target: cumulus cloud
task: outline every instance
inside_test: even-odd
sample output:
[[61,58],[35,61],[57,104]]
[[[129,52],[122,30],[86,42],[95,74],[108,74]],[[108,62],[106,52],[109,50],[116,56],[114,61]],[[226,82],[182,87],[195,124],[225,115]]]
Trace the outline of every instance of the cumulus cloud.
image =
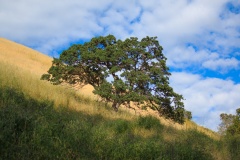
[[[0,19],[3,25],[1,30],[3,35],[22,42],[28,41],[33,43],[39,39],[44,39],[44,41],[38,42],[40,47],[47,41],[51,41],[64,38],[66,42],[82,38],[90,38],[95,35],[108,34],[114,34],[119,38],[124,38],[130,35],[142,37],[147,35],[154,36],[158,36],[160,40],[166,48],[174,46],[180,43],[184,43],[204,32],[205,30],[221,32],[227,32],[231,35],[235,32],[235,28],[240,15],[223,12],[223,6],[229,1],[225,0],[202,1],[202,0],[189,1],[185,0],[173,1],[158,1],[154,0],[144,1],[138,1],[134,0],[130,1],[113,1],[109,0],[97,1],[88,1],[64,0],[60,2],[55,0],[50,2],[44,1],[19,0],[12,2],[5,1],[1,2],[1,14]],[[221,18],[219,17],[222,12],[224,13]],[[58,46],[62,46],[61,41]],[[223,43],[224,39],[219,40]]]
[[216,52],[212,52],[206,49],[202,50],[197,50],[192,46],[177,46],[172,49],[168,50],[167,57],[169,58],[168,65],[173,66],[171,67],[185,68],[194,66],[194,65],[199,67],[204,61],[211,59],[215,59],[219,58],[219,56]]
[[230,80],[224,80],[217,78],[205,78],[199,75],[183,72],[173,72],[171,79],[170,77],[171,84],[175,90],[177,92],[183,95],[185,99],[185,109],[192,111],[193,116],[195,121],[204,126],[212,129],[216,131],[220,121],[219,115],[222,113],[230,113],[234,114],[236,109],[240,107],[240,103],[239,99],[240,95],[240,84],[236,84]]
[[195,68],[210,69],[208,70],[216,71],[223,74],[228,72],[230,70],[235,69],[233,70],[238,70],[240,66],[240,61],[234,57],[228,58],[229,56],[222,55],[216,52],[213,52],[208,49],[197,50],[192,46],[182,46],[180,47],[178,46],[174,48],[169,50],[168,50],[167,54],[166,54],[169,60],[167,62],[169,66],[176,68],[184,68],[182,69],[191,68],[191,69]]
[[209,60],[204,62],[203,65],[203,66],[207,68],[215,71],[219,71],[224,73],[231,69],[238,69],[239,67],[240,62],[235,58],[227,58],[229,59],[225,59]]
[[[72,0],[68,1],[64,0],[60,2],[55,0],[50,2],[42,1],[20,0],[21,1],[7,2],[1,2],[1,13],[0,19],[3,25],[1,28],[1,35],[8,38],[13,39],[20,42],[34,47],[37,46],[40,51],[47,51],[47,53],[56,48],[72,40],[76,40],[82,38],[90,38],[99,33],[103,32],[103,27],[96,23],[98,21],[98,17],[97,13],[99,9],[103,9],[107,8],[108,1],[101,1],[101,5],[98,6],[90,1],[82,3]],[[54,45],[45,46],[50,43]]]
[[[1,30],[2,35],[26,44],[38,42],[38,46],[45,45],[46,42],[61,39],[58,46],[51,47],[57,47],[62,45],[62,41],[64,38],[66,43],[70,40],[75,40],[83,38],[90,38],[96,35],[109,34],[114,34],[119,38],[124,38],[130,35],[142,37],[147,35],[154,36],[158,36],[160,40],[166,48],[184,43],[206,30],[217,30],[218,27],[223,32],[230,27],[235,27],[237,23],[237,19],[239,15],[230,15],[224,12],[226,18],[220,19],[219,15],[222,11],[223,7],[227,0],[200,1],[201,0],[189,1],[185,0],[173,1],[158,1],[154,0],[144,1],[113,1],[109,0],[97,1],[88,1],[64,0],[60,2],[55,0],[50,2],[44,1],[19,0],[12,2],[5,1],[1,2],[1,14],[0,19],[2,23]],[[219,26],[220,21],[225,22]],[[51,51],[50,45],[48,53]],[[44,39],[40,43],[40,39]],[[223,26],[223,24],[230,24]],[[231,33],[235,31],[234,29]]]

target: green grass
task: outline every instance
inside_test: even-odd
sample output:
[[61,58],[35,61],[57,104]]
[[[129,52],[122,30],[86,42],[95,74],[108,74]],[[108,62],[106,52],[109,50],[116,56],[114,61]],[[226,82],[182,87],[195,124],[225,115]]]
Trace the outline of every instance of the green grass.
[[[0,151],[1,159],[195,159],[214,159],[210,153],[211,147],[215,147],[216,142],[208,137],[196,131],[177,131],[173,129],[165,127],[159,123],[158,119],[149,116],[145,117],[140,117],[132,121],[120,119],[108,119],[98,114],[92,115],[82,112],[77,112],[66,107],[59,107],[55,110],[53,102],[49,101],[38,101],[26,96],[20,91],[13,89],[5,88],[1,88],[0,97],[0,130],[1,128],[0,137],[1,148]],[[163,134],[166,131],[177,135],[179,137],[173,141],[165,140]],[[136,133],[135,130],[140,130],[143,129],[154,133],[146,138]]]

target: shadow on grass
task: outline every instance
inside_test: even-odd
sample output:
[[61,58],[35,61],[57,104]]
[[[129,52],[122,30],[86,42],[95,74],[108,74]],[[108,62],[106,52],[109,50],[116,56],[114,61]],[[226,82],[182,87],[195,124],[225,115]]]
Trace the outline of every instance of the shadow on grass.
[[[196,132],[185,132],[189,137],[183,136],[178,140],[173,142],[164,140],[162,132],[167,129],[156,118],[150,117],[139,117],[137,120],[129,121],[121,119],[110,120],[103,117],[99,114],[95,115],[89,115],[85,113],[72,110],[66,107],[60,107],[55,110],[53,102],[47,101],[40,102],[31,98],[27,97],[21,92],[7,88],[1,88],[0,93],[0,145],[0,159],[195,159],[213,159],[205,146],[211,145],[212,140],[205,136],[198,141],[195,136],[200,137],[204,135]],[[134,134],[134,130],[138,129],[153,130],[154,134],[146,139],[144,136]]]

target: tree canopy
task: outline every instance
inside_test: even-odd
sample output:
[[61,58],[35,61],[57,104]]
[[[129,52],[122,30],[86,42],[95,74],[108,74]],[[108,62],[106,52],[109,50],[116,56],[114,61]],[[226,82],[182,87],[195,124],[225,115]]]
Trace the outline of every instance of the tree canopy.
[[220,134],[221,135],[226,135],[227,130],[233,123],[234,118],[235,120],[235,115],[223,113],[221,114],[220,115],[221,123],[219,124],[218,131]]
[[99,95],[102,99],[112,103],[112,107],[117,111],[120,105],[130,106],[130,102],[134,102],[137,106],[142,108],[147,107],[156,110],[167,118],[170,118],[180,123],[184,123],[184,109],[183,96],[174,92],[173,88],[169,86],[169,78],[170,74],[169,69],[166,65],[166,61],[167,59],[162,52],[164,50],[155,37],[145,37],[139,41],[138,38],[132,37],[125,40],[118,40],[112,35],[107,35],[109,36],[92,38],[91,41],[83,44],[75,44],[61,53],[59,58],[54,58],[52,65],[47,74],[42,75],[42,79],[48,80],[56,85],[62,83],[77,84],[91,84],[94,88],[93,93]]
[[226,136],[230,135],[233,136],[237,135],[240,136],[240,108],[239,108],[237,109],[236,110],[236,115],[223,113],[220,115],[221,121],[222,121],[219,126],[219,133],[222,135],[228,135]]
[[236,114],[233,119],[232,123],[227,129],[227,134],[234,135],[232,136],[238,135],[240,138],[240,108],[236,109]]
[[236,109],[236,115],[223,113],[220,116],[220,117],[222,121],[219,127],[219,131],[222,136],[224,142],[229,151],[230,155],[230,159],[240,159],[240,151],[239,153],[240,145],[240,108]]

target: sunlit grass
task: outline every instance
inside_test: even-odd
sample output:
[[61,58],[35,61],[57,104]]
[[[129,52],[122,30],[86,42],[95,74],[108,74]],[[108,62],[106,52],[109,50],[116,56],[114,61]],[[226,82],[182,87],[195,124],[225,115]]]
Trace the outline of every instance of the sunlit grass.
[[1,62],[0,73],[1,86],[9,86],[12,88],[23,91],[27,95],[35,99],[42,100],[48,100],[54,102],[55,107],[60,106],[68,106],[69,108],[73,108],[79,111],[83,111],[93,115],[96,114],[100,114],[105,117],[115,119],[119,118],[128,119],[132,119],[133,115],[123,111],[119,111],[118,113],[114,112],[108,105],[97,101],[92,99],[92,97],[86,96],[80,91],[76,92],[76,91],[68,87],[64,86],[58,86],[50,84],[49,82],[40,80],[40,75],[36,74],[32,74],[30,71],[8,64],[4,62]]

